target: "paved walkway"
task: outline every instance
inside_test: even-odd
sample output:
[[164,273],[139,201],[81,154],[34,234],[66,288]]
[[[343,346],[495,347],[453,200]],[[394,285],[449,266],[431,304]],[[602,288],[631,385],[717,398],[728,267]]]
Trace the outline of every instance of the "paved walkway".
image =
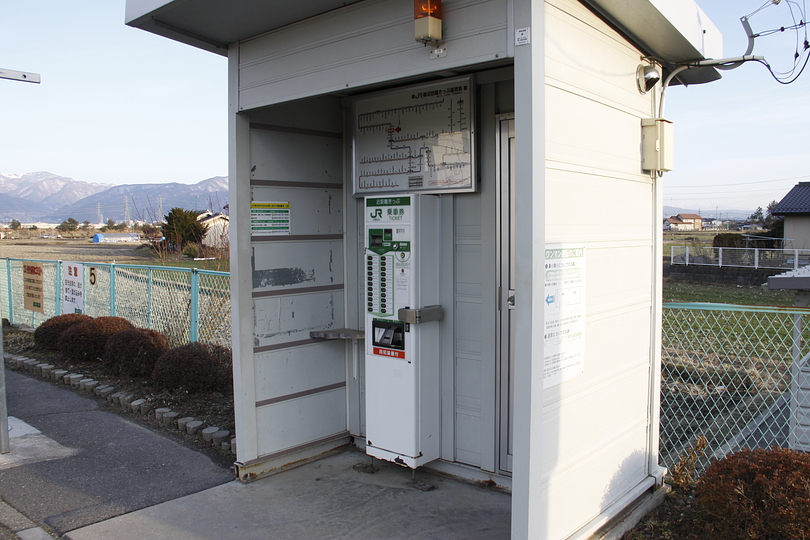
[[412,479],[410,470],[381,462],[379,472],[369,475],[352,469],[356,463],[367,463],[369,458],[358,451],[348,451],[247,485],[234,480],[226,466],[159,433],[151,432],[99,401],[7,369],[6,374],[10,422],[14,430],[11,453],[0,457],[0,522],[25,540],[53,537],[75,540],[169,538],[176,540],[324,539],[328,538],[399,539],[492,539],[509,538],[511,496],[417,471],[417,478],[437,486],[434,491],[421,491],[405,486]]

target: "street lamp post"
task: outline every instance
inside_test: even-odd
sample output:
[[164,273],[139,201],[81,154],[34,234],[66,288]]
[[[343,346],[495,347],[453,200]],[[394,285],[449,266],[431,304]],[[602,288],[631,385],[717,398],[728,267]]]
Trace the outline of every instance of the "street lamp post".
[[[4,349],[3,339],[0,339],[0,454],[10,453],[7,401],[6,395]],[[40,84],[40,75],[35,73],[23,72],[4,69],[0,68],[0,79],[6,79]],[[8,291],[10,295],[12,291]]]

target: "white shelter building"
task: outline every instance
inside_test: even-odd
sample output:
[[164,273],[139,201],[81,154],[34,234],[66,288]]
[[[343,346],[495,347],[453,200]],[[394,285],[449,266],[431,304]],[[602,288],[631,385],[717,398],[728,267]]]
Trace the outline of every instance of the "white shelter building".
[[[670,169],[668,131],[656,120],[660,85],[651,64],[664,76],[678,63],[722,56],[720,34],[693,0],[447,0],[428,22],[404,0],[230,0],[127,0],[126,24],[229,57],[231,263],[238,477],[248,481],[353,443],[379,458],[497,484],[512,491],[512,537],[539,539],[587,538],[638,499],[660,488],[664,471],[658,466],[658,431],[662,253],[662,183],[657,171]],[[720,78],[712,68],[683,70],[678,82],[701,83]],[[634,219],[604,225],[602,208],[633,208]],[[638,75],[651,83],[640,89]]]

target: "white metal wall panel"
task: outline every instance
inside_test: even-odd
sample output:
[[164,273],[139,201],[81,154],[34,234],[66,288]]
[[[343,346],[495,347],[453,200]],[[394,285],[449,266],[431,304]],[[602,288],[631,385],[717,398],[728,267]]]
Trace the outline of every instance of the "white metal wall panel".
[[[284,289],[332,286],[344,282],[343,257],[343,241],[309,241],[304,251],[298,243],[274,242],[254,243],[252,264],[253,280],[253,292],[260,293]],[[294,266],[287,266],[288,261],[295,261]]]
[[251,267],[253,311],[253,360],[255,412],[259,458],[278,455],[347,434],[345,345],[343,341],[316,341],[309,332],[344,326],[343,149],[341,112],[338,100],[320,98],[307,103],[296,103],[255,112],[250,114],[250,171],[251,201],[290,203],[290,227],[288,235],[251,236]]
[[[456,202],[454,251],[455,250],[455,325],[454,334],[455,356],[455,459],[460,462],[480,467],[482,447],[487,436],[482,440],[484,405],[492,405],[481,398],[486,395],[493,393],[495,388],[485,388],[481,382],[485,363],[482,351],[482,340],[495,331],[494,323],[487,328],[483,323],[482,288],[482,227],[481,196],[458,196]],[[489,359],[488,368],[494,370],[494,359]]]
[[[336,184],[336,189],[341,189],[343,184],[342,169],[342,138],[326,135],[315,135],[311,133],[286,133],[281,131],[254,129],[251,135],[251,148],[252,162],[251,179],[283,181],[330,183]],[[274,148],[273,153],[265,150],[270,147]]]
[[256,399],[258,403],[345,382],[345,366],[342,358],[344,344],[340,339],[271,352],[256,354],[255,367]]
[[507,0],[447,0],[443,3],[446,57],[431,58],[429,49],[414,40],[412,4],[398,0],[368,0],[271,32],[240,44],[239,109],[245,110],[299,98],[333,92],[406,77],[503,59],[508,56],[510,47]]
[[262,427],[258,434],[259,455],[268,455],[297,448],[304,444],[322,439],[328,434],[338,433],[346,429],[346,392],[344,387],[259,407],[257,411],[257,424]]
[[[340,189],[328,189],[289,187],[273,187],[253,186],[253,201],[290,202],[290,227],[292,236],[308,235],[337,234],[342,233],[342,194]],[[270,237],[274,241],[283,241],[283,236]],[[268,239],[264,238],[254,238],[254,242]]]
[[310,339],[310,331],[343,327],[344,299],[342,291],[255,298],[255,347],[259,348]]
[[541,511],[548,515],[549,538],[565,538],[606,513],[611,506],[634,490],[651,486],[649,441],[652,352],[655,226],[653,217],[656,204],[652,180],[640,168],[640,118],[651,115],[651,101],[637,92],[634,75],[641,54],[579,3],[569,0],[550,0],[545,8],[546,82],[546,242],[586,246],[586,311],[584,373],[544,391],[543,408],[544,433],[541,451],[545,502]]

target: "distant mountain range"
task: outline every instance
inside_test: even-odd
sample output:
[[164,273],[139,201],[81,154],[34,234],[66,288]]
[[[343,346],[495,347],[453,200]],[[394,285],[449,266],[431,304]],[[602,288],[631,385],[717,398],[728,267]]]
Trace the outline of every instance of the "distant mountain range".
[[133,184],[115,185],[83,182],[46,172],[20,174],[0,173],[0,222],[7,222],[14,219],[24,223],[33,222],[45,222],[58,223],[71,217],[80,222],[87,221],[93,223],[104,222],[110,219],[121,223],[128,215],[131,220],[158,221],[174,207],[188,209],[221,211],[227,203],[228,177],[213,177],[194,184],[169,183],[161,184]]

